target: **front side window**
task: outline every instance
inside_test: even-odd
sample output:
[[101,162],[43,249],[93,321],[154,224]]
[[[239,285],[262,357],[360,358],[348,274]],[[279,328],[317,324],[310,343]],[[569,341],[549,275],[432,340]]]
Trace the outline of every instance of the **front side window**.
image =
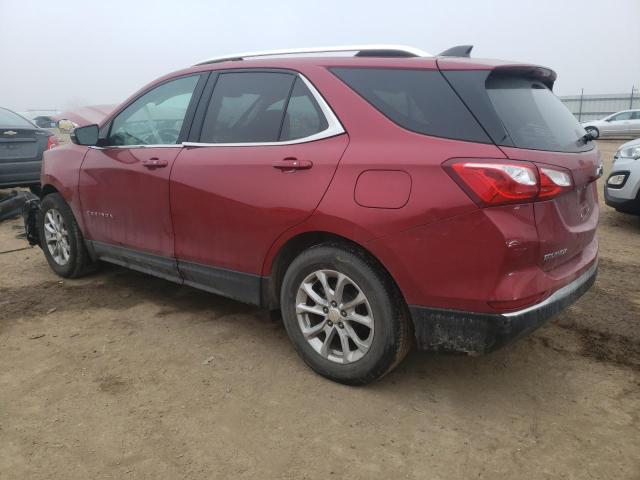
[[164,83],[141,96],[115,117],[112,123],[107,144],[111,146],[158,145],[177,144],[186,113],[200,76],[195,74],[194,76],[184,77]]
[[632,112],[623,112],[616,115],[609,117],[609,121],[617,121],[630,120],[632,115]]

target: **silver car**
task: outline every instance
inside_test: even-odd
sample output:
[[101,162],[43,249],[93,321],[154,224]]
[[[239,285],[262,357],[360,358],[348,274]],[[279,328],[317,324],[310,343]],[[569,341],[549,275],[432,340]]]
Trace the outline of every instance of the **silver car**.
[[618,211],[626,213],[640,214],[640,138],[622,145],[615,154],[611,172],[608,177],[604,187],[605,203]]
[[582,122],[582,126],[587,132],[591,133],[592,138],[612,136],[630,136],[635,137],[640,136],[640,110],[637,109],[633,110],[626,110],[615,113],[599,120],[590,121],[586,122]]

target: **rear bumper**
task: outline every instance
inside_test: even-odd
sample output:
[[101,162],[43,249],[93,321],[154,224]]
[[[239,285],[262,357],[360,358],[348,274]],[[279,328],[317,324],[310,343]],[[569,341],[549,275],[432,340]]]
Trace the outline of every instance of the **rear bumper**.
[[609,188],[605,186],[604,191],[605,201],[606,205],[612,207],[621,212],[629,213],[640,214],[640,192],[636,198],[629,199],[612,196],[609,192]]
[[490,352],[519,337],[528,334],[542,325],[549,319],[574,302],[586,292],[594,283],[597,275],[597,262],[572,282],[559,289],[542,302],[522,310],[501,314],[480,313],[430,308],[419,306],[409,306],[413,320],[418,347],[423,350],[464,353],[474,355]]
[[42,161],[41,156],[38,158],[16,161],[0,160],[0,188],[7,188],[34,185],[40,183],[40,174]]

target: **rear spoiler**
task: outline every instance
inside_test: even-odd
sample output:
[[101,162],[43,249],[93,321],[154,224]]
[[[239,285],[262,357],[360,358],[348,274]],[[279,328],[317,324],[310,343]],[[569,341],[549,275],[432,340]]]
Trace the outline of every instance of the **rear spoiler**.
[[497,66],[493,69],[493,71],[509,75],[532,78],[538,80],[547,86],[552,91],[554,83],[557,78],[557,73],[553,70],[545,67],[534,65],[503,65]]
[[448,49],[438,54],[438,56],[458,57],[469,58],[472,48],[473,50],[473,45],[458,45],[460,46],[455,46]]

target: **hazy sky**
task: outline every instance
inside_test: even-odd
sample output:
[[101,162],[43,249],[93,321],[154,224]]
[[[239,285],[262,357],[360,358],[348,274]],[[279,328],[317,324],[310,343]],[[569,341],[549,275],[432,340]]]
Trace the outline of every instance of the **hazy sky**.
[[0,105],[17,110],[72,107],[86,104],[119,103],[146,83],[161,75],[210,57],[228,53],[278,48],[361,43],[391,43],[411,45],[435,54],[457,44],[474,44],[473,56],[519,60],[549,66],[557,71],[556,94],[579,93],[582,86],[586,93],[608,93],[629,92],[633,84],[640,88],[640,0],[540,0],[532,1],[504,0],[458,1],[454,0],[320,1],[288,1],[104,0],[0,0]]

